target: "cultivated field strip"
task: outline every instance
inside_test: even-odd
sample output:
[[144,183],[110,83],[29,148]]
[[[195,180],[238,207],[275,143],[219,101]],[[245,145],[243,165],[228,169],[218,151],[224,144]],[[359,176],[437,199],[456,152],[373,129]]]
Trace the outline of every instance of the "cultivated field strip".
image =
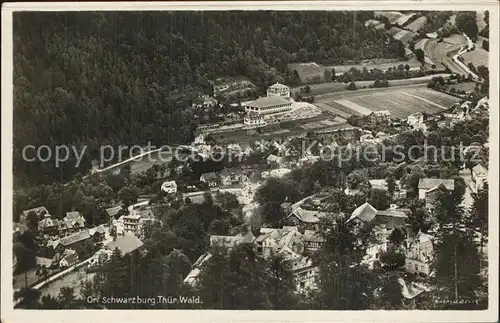
[[322,101],[320,108],[335,113],[337,113],[343,117],[348,117],[344,115],[369,115],[372,111],[385,110],[389,110],[394,118],[405,118],[409,115],[416,112],[426,112],[431,114],[440,112],[448,108],[453,104],[460,100],[455,97],[423,87],[416,88],[408,87],[402,87],[396,88],[381,89],[377,92],[367,92],[363,91],[346,93],[331,96],[328,100]]
[[414,32],[416,32],[422,28],[427,22],[427,18],[425,17],[420,17],[406,26],[406,28]]
[[335,102],[341,105],[346,107],[351,110],[361,115],[368,115],[374,110],[371,110],[362,105],[360,105],[355,102],[343,99],[335,101]]

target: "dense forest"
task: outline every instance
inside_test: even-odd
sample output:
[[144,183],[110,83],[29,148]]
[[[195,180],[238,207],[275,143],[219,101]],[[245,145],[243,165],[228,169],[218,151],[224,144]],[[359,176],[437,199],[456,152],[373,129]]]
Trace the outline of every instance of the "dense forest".
[[[119,12],[15,13],[14,18],[14,162],[15,186],[21,186],[69,179],[77,173],[87,173],[101,145],[146,145],[149,140],[155,145],[189,142],[198,121],[196,111],[190,109],[190,102],[200,93],[210,91],[210,81],[219,77],[234,76],[248,77],[261,91],[280,77],[286,82],[289,73],[285,71],[288,63],[314,60],[320,63],[340,63],[345,61],[398,56],[385,43],[384,32],[364,27],[363,22],[373,16],[372,12],[233,12]],[[82,163],[76,169],[74,156],[58,169],[53,163],[23,162],[22,149],[27,145],[55,147],[63,144],[81,149],[87,147]]]

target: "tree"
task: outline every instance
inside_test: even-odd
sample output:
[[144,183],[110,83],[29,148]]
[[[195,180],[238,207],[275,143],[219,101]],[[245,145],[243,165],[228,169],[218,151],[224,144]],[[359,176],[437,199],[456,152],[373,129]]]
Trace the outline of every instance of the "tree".
[[269,224],[271,228],[272,227],[277,227],[285,219],[286,215],[280,204],[280,203],[269,201],[270,202],[266,202],[261,206],[260,211],[262,218],[264,222]]
[[472,301],[476,300],[475,292],[479,287],[480,283],[479,272],[479,264],[480,260],[475,246],[470,236],[454,229],[449,232],[445,231],[439,242],[437,247],[436,276],[437,281],[445,298],[455,301],[462,299],[467,299]]
[[40,291],[29,287],[24,287],[14,293],[14,299],[19,299],[20,297],[21,301],[20,306],[24,308],[30,309],[34,309],[37,308],[40,295]]
[[474,200],[471,211],[472,220],[475,227],[479,229],[480,239],[480,253],[483,254],[483,247],[488,235],[488,221],[489,211],[488,206],[489,202],[488,201],[489,193],[488,184],[485,184],[483,188],[479,189],[479,191],[475,193],[472,193],[473,200]]
[[482,48],[486,50],[487,51],[489,51],[489,41],[487,40],[483,40],[482,44]]
[[396,272],[391,272],[387,274],[381,276],[381,283],[382,287],[380,293],[379,301],[382,308],[389,310],[401,309],[403,302],[402,286],[400,282],[400,278]]
[[42,279],[44,280],[47,279],[48,275],[49,275],[49,271],[47,267],[42,265],[38,265],[36,271],[36,275]]
[[418,60],[423,64],[424,64],[425,60],[425,52],[421,49],[419,48],[415,50],[415,55]]
[[399,228],[394,228],[389,237],[389,241],[393,244],[397,246],[401,245],[401,244],[405,239],[405,235],[401,229]]
[[70,308],[68,309],[74,308],[75,297],[74,293],[74,289],[70,287],[61,287],[60,290],[58,297],[58,302],[62,308]]
[[425,206],[425,202],[422,200],[414,199],[409,203],[409,207],[411,211],[406,221],[409,226],[411,230],[411,234],[414,235],[421,231],[425,233],[430,229],[431,225],[430,217],[426,210]]
[[407,64],[405,64],[404,68],[408,73],[410,69],[410,66]]
[[178,250],[174,249],[162,260],[163,276],[162,280],[163,288],[165,295],[172,295],[180,293],[184,278],[188,275],[191,270],[191,263],[189,259],[185,254]]
[[295,183],[287,179],[269,178],[264,184],[257,189],[255,196],[255,200],[261,205],[263,205],[267,202],[274,202],[280,204],[286,201],[293,202],[299,201],[300,193]]
[[335,81],[336,79],[336,73],[335,68],[332,68],[331,73],[332,77],[331,78],[332,81]]
[[125,208],[137,202],[139,195],[138,189],[134,186],[126,186],[121,189],[118,193],[119,198],[120,198],[123,203]]
[[397,186],[397,184],[394,176],[392,173],[386,178],[387,186],[387,191],[391,194],[393,194]]
[[346,89],[349,90],[356,90],[356,86],[355,82],[351,81],[347,86],[346,84]]
[[331,81],[333,76],[332,77],[332,73],[329,69],[325,69],[324,72],[324,76],[323,74],[324,80],[325,82],[329,82]]
[[315,260],[319,269],[318,285],[319,291],[318,299],[319,307],[323,309],[344,310],[357,310],[368,309],[373,302],[376,280],[374,272],[364,265],[361,262],[366,253],[366,248],[371,238],[372,231],[369,229],[354,230],[350,225],[345,223],[348,218],[345,216],[340,215],[333,217],[323,218],[320,223],[329,230],[322,230],[321,234],[326,240],[320,252]]
[[388,251],[381,254],[380,257],[380,261],[382,265],[382,269],[383,268],[387,270],[392,271],[403,268],[405,264],[405,254],[399,250],[393,247],[391,247]]
[[298,300],[294,293],[296,284],[292,271],[291,264],[285,260],[283,256],[277,255],[272,255],[268,261],[269,281],[269,286],[272,286],[269,290],[269,297],[274,310],[293,309]]
[[386,191],[378,189],[371,189],[369,192],[369,196],[368,201],[375,209],[380,210],[385,210],[389,208],[391,203],[392,199]]
[[[223,250],[215,250],[212,254],[211,258],[202,265],[198,281],[198,290],[206,308],[227,309],[270,309],[274,307],[269,294],[271,290],[271,276],[268,267],[267,262],[256,254],[251,244],[241,244],[232,249],[228,254]],[[278,287],[283,290],[284,285],[274,286],[274,289]]]
[[305,85],[304,88],[304,93],[310,93],[311,89],[309,85]]
[[27,215],[26,217],[26,221],[28,229],[32,232],[36,234],[38,231],[38,223],[39,221],[38,216],[34,211],[30,211]]
[[232,193],[226,192],[220,193],[219,191],[216,196],[217,203],[225,210],[230,210],[234,209],[239,208],[240,205],[236,195]]

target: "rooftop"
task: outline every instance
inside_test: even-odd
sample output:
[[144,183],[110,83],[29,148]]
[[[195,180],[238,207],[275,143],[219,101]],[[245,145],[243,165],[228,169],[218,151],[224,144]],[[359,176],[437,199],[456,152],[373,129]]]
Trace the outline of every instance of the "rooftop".
[[59,242],[60,243],[64,246],[68,246],[83,240],[90,238],[89,230],[84,230],[60,239]]
[[119,237],[114,241],[112,241],[106,245],[106,248],[113,250],[117,248],[119,249],[122,254],[123,255],[131,252],[139,248],[143,245],[142,241],[133,234],[133,233],[128,232],[124,235]]
[[477,176],[487,176],[488,174],[488,170],[480,164],[478,164],[472,168],[472,172]]
[[289,216],[295,215],[301,222],[310,223],[317,223],[321,217],[325,216],[327,214],[324,212],[312,210],[306,210],[299,206],[295,209],[292,212]]
[[215,172],[207,172],[209,173],[204,173],[201,175],[201,179],[207,181],[212,180],[216,180],[217,178],[217,174],[216,176]]
[[276,96],[273,96],[269,97],[263,97],[256,100],[252,102],[247,105],[248,107],[261,108],[271,107],[274,106],[286,104],[291,104],[291,102],[281,97]]
[[48,210],[43,206],[39,206],[41,207],[37,207],[30,209],[22,211],[22,212],[25,217],[31,212],[35,212],[39,217],[41,214],[48,213]]
[[447,190],[454,190],[454,180],[452,179],[445,179],[425,178],[421,178],[419,182],[418,188],[421,189],[425,189],[427,190],[432,189],[438,187],[442,184],[446,187]]
[[117,206],[115,207],[109,208],[105,210],[107,214],[111,217],[114,217],[122,208],[121,206]]
[[289,87],[283,84],[277,82],[277,83],[274,84],[269,87],[271,89],[289,89]]
[[364,222],[369,222],[373,220],[377,214],[377,210],[367,202],[366,202],[354,210],[351,216],[348,220],[347,222],[348,222],[356,218]]

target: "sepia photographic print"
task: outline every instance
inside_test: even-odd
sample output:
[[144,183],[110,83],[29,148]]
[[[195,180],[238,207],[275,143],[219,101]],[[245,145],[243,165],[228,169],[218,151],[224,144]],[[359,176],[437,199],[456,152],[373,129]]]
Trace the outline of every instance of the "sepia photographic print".
[[93,3],[7,4],[2,9],[2,318],[6,322],[140,321],[285,322],[406,321],[495,322],[498,316],[498,2],[417,3],[349,2],[265,2]]

